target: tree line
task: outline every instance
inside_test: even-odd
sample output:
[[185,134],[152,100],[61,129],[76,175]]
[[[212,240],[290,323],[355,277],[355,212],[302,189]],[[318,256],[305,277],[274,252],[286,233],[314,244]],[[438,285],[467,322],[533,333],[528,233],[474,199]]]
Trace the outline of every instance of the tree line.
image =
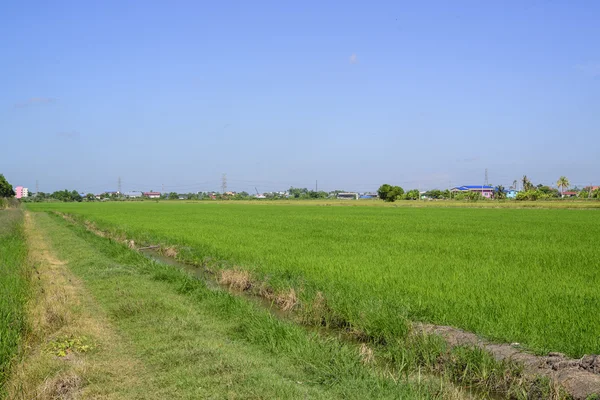
[[[531,181],[525,174],[521,180],[521,189],[516,195],[515,200],[521,201],[528,200],[532,201],[544,199],[557,199],[565,196],[565,190],[570,188],[572,192],[576,193],[576,197],[588,199],[600,199],[600,187],[593,190],[592,186],[581,189],[576,187],[572,188],[568,179],[564,176],[559,177],[556,183],[558,189],[542,184],[535,185]],[[421,194],[418,189],[412,189],[407,192],[401,187],[388,184],[382,184],[378,190],[378,195],[380,199],[389,202],[393,202],[397,200],[415,200],[421,198],[421,196],[431,199],[445,199],[468,200],[476,201],[484,198],[479,191],[467,191],[453,192],[448,189],[442,191],[437,189],[429,190]],[[493,199],[502,200],[507,198],[507,192],[503,185],[492,186],[494,187],[493,194]],[[515,179],[508,190],[516,190],[519,182]]]

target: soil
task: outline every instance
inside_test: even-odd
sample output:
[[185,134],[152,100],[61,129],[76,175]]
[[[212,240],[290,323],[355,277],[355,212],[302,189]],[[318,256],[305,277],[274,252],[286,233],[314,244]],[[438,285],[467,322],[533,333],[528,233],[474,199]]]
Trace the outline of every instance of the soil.
[[549,377],[554,381],[558,383],[576,400],[584,400],[591,396],[600,394],[600,355],[587,355],[579,359],[568,358],[563,353],[550,353],[546,356],[537,356],[526,352],[519,348],[519,344],[497,344],[486,341],[475,334],[452,327],[427,324],[414,324],[415,331],[441,336],[451,346],[475,346],[486,350],[497,360],[508,360],[517,362],[523,365],[527,373]]

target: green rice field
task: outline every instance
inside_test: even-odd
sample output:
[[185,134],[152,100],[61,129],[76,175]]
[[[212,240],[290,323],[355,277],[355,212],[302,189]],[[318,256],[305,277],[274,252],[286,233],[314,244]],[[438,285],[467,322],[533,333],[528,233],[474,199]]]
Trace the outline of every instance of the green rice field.
[[278,288],[295,287],[307,303],[319,290],[323,293],[331,310],[353,326],[373,336],[405,335],[408,321],[421,321],[458,327],[500,342],[516,342],[535,352],[560,351],[574,357],[600,352],[600,260],[598,253],[600,238],[600,211],[588,209],[549,209],[406,207],[348,207],[313,204],[244,204],[229,202],[145,202],[75,203],[28,204],[31,211],[58,211],[71,214],[96,223],[99,228],[120,231],[139,242],[175,245],[180,249],[178,257],[188,261],[221,260],[223,265],[247,269]]

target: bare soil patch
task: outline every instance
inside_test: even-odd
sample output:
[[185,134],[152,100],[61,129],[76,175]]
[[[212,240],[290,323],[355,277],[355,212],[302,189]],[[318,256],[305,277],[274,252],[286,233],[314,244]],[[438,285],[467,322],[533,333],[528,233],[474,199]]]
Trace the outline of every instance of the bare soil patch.
[[600,395],[600,355],[587,355],[579,359],[571,359],[560,353],[550,353],[546,356],[537,356],[526,352],[519,348],[518,344],[499,344],[486,341],[475,334],[453,327],[428,324],[415,324],[414,328],[416,332],[441,336],[451,347],[460,346],[474,346],[486,350],[498,360],[506,360],[515,361],[523,365],[527,373],[549,377],[563,387],[575,400],[586,399],[593,395]]

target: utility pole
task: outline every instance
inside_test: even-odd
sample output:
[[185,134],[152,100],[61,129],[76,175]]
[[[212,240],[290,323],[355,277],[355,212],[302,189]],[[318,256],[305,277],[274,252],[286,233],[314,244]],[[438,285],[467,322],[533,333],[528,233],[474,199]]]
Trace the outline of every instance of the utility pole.
[[122,192],[121,191],[122,188],[121,185],[122,187],[121,182],[121,177],[118,177],[118,193],[120,196]]
[[221,190],[221,194],[224,196],[227,190],[227,180],[226,173],[223,173],[222,176],[221,181],[222,179]]
[[164,186],[164,182],[162,185],[162,192],[160,192],[164,194],[164,189],[165,191]]
[[316,180],[315,183],[315,192],[318,192],[318,180]]
[[40,181],[36,180],[36,197],[38,196],[39,192],[39,182]]

